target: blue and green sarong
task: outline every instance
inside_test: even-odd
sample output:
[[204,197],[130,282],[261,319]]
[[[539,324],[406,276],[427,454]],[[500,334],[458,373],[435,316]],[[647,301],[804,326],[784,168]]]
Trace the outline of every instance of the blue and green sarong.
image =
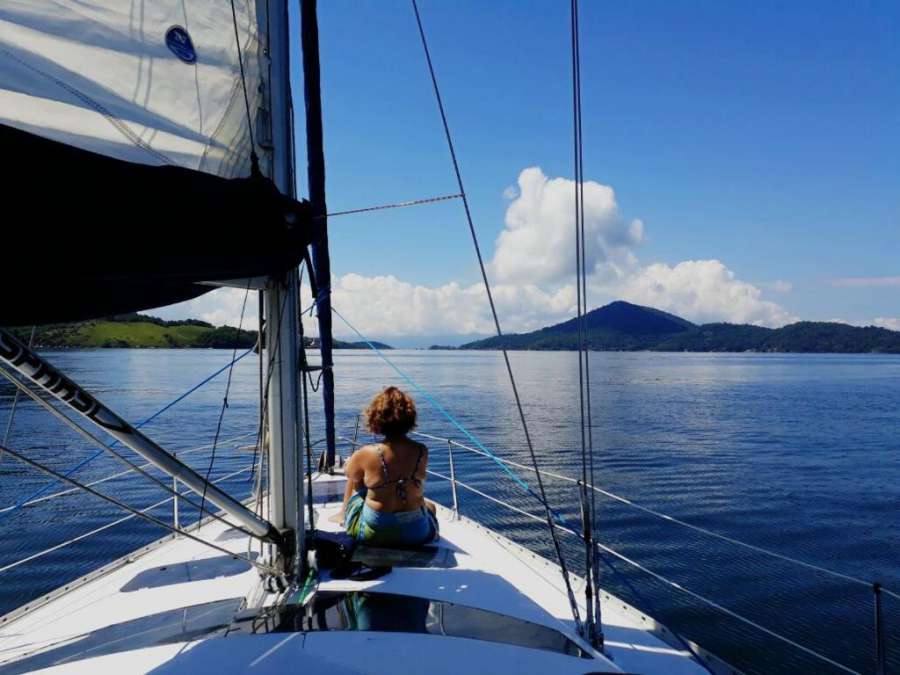
[[424,505],[418,510],[399,512],[383,512],[372,509],[365,502],[365,492],[358,492],[349,499],[345,512],[344,525],[346,532],[359,542],[375,546],[415,546],[430,543],[437,540],[439,533],[437,519]]

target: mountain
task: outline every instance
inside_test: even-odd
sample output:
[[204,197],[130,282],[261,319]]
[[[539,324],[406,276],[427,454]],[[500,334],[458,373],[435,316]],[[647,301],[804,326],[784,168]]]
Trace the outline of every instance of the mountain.
[[[745,351],[821,353],[900,353],[900,332],[872,326],[860,327],[831,322],[799,322],[776,329],[750,325],[719,323],[696,325],[677,316],[651,308],[618,301],[589,312],[585,315],[587,347],[593,351],[641,351],[741,352]],[[578,327],[576,318],[526,334],[512,334],[475,341],[463,345],[459,349],[560,350],[575,350],[578,345]]]
[[[584,317],[585,329],[589,332],[599,331],[618,332],[633,336],[658,336],[680,332],[697,327],[689,321],[657,309],[636,305],[622,301],[615,301],[603,307],[588,312]],[[578,319],[573,319],[542,330],[551,330],[555,332],[576,334],[578,330]]]
[[[254,346],[257,340],[257,331],[245,330],[237,331],[235,327],[227,326],[216,327],[206,322],[192,319],[177,321],[168,321],[154,316],[132,313],[90,321],[66,324],[56,324],[37,327],[34,344],[39,348],[232,348],[247,349]],[[334,340],[334,349],[369,349],[366,343]],[[20,328],[11,329],[22,340],[27,342],[30,334],[30,328]],[[318,349],[318,340],[314,338],[304,338],[307,348]],[[393,349],[388,345],[376,342],[375,346],[380,349]]]
[[[591,311],[584,316],[588,349],[626,351],[648,349],[661,340],[673,335],[695,330],[697,326],[677,316],[655,309],[618,301]],[[496,336],[461,345],[460,349],[498,349],[504,346],[508,349],[557,350],[578,349],[578,326],[576,318],[571,320],[530,333],[505,335],[501,338]]]

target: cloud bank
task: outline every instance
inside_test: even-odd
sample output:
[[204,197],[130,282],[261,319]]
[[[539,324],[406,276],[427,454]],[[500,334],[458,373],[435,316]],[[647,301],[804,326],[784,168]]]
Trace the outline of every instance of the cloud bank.
[[672,267],[663,263],[652,264],[637,270],[609,290],[613,293],[617,293],[622,299],[668,311],[698,323],[723,321],[776,327],[798,320],[777,304],[762,298],[762,291],[754,285],[740,280],[719,260],[683,261]]
[[[636,253],[646,238],[642,220],[622,217],[613,188],[590,180],[584,184],[585,258],[588,277],[588,303],[592,309],[617,298],[662,309],[699,323],[719,321],[779,326],[797,319],[777,303],[765,299],[760,287],[741,280],[720,260],[686,260],[673,265],[660,262],[642,265]],[[498,234],[488,268],[495,300],[504,332],[526,332],[571,318],[576,311],[574,225],[575,182],[562,177],[549,178],[538,166],[521,171],[515,187],[507,188],[503,196],[509,200],[503,230]],[[453,282],[438,286],[417,285],[390,275],[368,277],[351,273],[333,278],[333,305],[364,333],[380,339],[395,336],[494,334],[494,326],[482,283],[467,285]],[[220,289],[206,296],[155,312],[167,318],[198,317],[215,324],[237,325],[244,289]],[[256,295],[252,291],[243,325],[256,328]],[[765,285],[775,292],[788,293],[792,285],[782,280]],[[335,318],[335,335],[347,335],[351,332]]]
[[878,317],[873,320],[873,325],[884,328],[896,331],[900,331],[900,318],[890,317]]

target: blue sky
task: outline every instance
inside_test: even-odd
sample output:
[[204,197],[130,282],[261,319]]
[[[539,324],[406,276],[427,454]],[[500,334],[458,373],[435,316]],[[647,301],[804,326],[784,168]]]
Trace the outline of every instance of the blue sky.
[[[675,311],[695,320],[744,320],[775,325],[797,318],[900,325],[900,37],[900,6],[895,3],[670,2],[581,3],[585,178],[613,189],[616,207],[600,216],[598,245],[602,250],[589,304],[600,305],[619,295]],[[489,261],[518,191],[503,197],[525,168],[538,167],[547,178],[573,178],[568,2],[443,2],[420,0],[421,9],[482,246]],[[329,209],[333,211],[457,192],[410,4],[330,0],[319,5]],[[366,307],[374,293],[397,294],[397,311],[380,308],[392,325],[415,320],[403,312],[421,287],[419,302],[432,303],[430,291],[455,281],[464,291],[479,278],[460,203],[445,204],[331,219],[330,236],[336,289],[344,275],[358,275],[355,288],[335,297],[374,334],[391,334]],[[533,293],[544,293],[527,317],[515,315],[530,301],[509,290],[508,320],[513,330],[547,324],[566,313],[558,301],[567,278],[535,278]],[[644,224],[641,239],[613,252],[602,233],[614,219],[624,228],[635,218]],[[303,160],[302,84],[297,79],[299,157]],[[446,309],[477,300],[475,293],[457,293]],[[388,289],[370,280],[388,275],[404,287]],[[686,261],[719,261],[719,268],[677,265]],[[728,307],[745,301],[765,304],[732,312]],[[603,265],[614,258],[616,282]],[[480,332],[475,320],[457,332]],[[409,334],[429,332],[422,321]]]

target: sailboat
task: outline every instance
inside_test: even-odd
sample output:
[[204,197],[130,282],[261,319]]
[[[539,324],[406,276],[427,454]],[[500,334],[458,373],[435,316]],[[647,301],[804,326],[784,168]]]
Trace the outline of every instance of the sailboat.
[[[438,505],[440,540],[412,550],[348,546],[332,516],[340,511],[345,484],[335,428],[325,177],[315,0],[301,1],[299,28],[305,91],[309,201],[296,197],[290,65],[293,44],[288,3],[261,0],[124,3],[96,1],[10,0],[0,10],[0,135],[4,152],[3,185],[19,216],[3,228],[3,296],[0,325],[13,326],[80,320],[172,304],[223,286],[260,290],[264,300],[260,347],[266,365],[264,430],[258,442],[265,470],[255,495],[246,502],[234,497],[168,451],[6,329],[0,329],[0,366],[16,386],[89,438],[168,490],[176,510],[170,523],[35,460],[26,450],[4,447],[4,454],[169,531],[168,535],[0,617],[0,672],[301,672],[311,674],[388,673],[666,673],[735,672],[728,665],[597,586],[589,565],[583,578],[568,571],[563,560],[547,560],[459,512],[458,504]],[[317,467],[311,466],[301,378],[309,367],[302,350],[298,265],[303,263],[317,284],[314,293],[320,332],[327,449]],[[183,527],[177,520],[177,503],[200,505],[201,521]],[[547,504],[547,527],[560,527]],[[121,447],[139,456],[146,464],[131,462]],[[451,474],[453,494],[464,483]]]

